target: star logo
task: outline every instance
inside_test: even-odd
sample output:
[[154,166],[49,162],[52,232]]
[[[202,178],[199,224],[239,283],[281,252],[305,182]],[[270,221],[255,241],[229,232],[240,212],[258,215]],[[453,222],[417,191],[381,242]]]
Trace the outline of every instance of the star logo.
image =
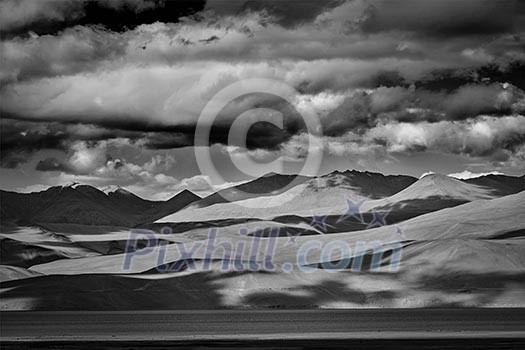
[[389,213],[389,211],[380,212],[374,210],[373,213],[372,211],[373,215],[372,221],[368,224],[367,229],[370,228],[377,226],[386,226],[387,224],[385,220]]
[[327,215],[316,215],[314,214],[312,221],[311,220],[310,226],[314,228],[317,227],[324,232],[326,232],[327,229],[325,221]]
[[400,228],[396,226],[395,229],[395,230],[394,234],[403,238],[407,238],[406,237],[403,232]]
[[337,223],[338,223],[347,219],[350,217],[354,217],[355,218],[361,222],[363,222],[363,217],[360,208],[364,202],[364,200],[358,201],[360,202],[355,202],[351,199],[350,198],[346,198],[347,206],[347,210],[344,215],[343,215],[338,219]]
[[297,245],[296,238],[300,236],[300,234],[295,235],[293,234],[287,233],[288,239],[284,246],[293,245]]

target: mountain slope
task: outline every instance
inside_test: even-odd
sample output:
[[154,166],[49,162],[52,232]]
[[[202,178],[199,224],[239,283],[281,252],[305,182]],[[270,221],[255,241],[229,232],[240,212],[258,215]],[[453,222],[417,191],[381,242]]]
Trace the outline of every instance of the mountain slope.
[[417,179],[411,176],[403,175],[385,175],[368,171],[362,172],[354,170],[347,170],[343,172],[336,171],[327,175],[321,176],[320,179],[327,182],[328,185],[335,186],[347,186],[357,191],[359,195],[371,199],[377,199],[387,197],[395,194],[411,185],[417,181]]
[[516,177],[503,175],[488,175],[480,177],[464,180],[463,181],[467,183],[491,189],[491,194],[502,196],[519,192],[525,190],[525,176],[520,177]]
[[519,186],[520,178],[507,176],[486,176],[475,179],[477,181],[466,181],[439,174],[431,174],[423,177],[413,184],[402,191],[384,199],[364,203],[362,209],[366,211],[373,209],[396,210],[430,212],[481,199],[489,199],[496,198],[520,192],[523,189]]
[[283,193],[285,188],[297,179],[297,185],[305,182],[310,178],[303,176],[290,175],[282,174],[270,173],[263,176],[245,183],[223,189],[216,192],[195,202],[193,206],[198,208],[205,207],[215,204],[237,201],[258,197],[274,195],[281,193]]
[[300,213],[304,216],[311,216],[315,214],[329,213],[334,206],[346,204],[345,198],[349,197],[362,199],[366,199],[370,196],[375,198],[398,192],[417,180],[411,176],[387,176],[376,173],[352,171],[341,172],[337,171],[326,175],[309,179],[285,192],[230,202],[220,202],[200,208],[197,203],[158,220],[157,222],[182,222],[220,220],[231,218],[271,218],[283,215],[293,215]]
[[432,197],[452,198],[458,200],[471,201],[479,199],[486,199],[498,197],[494,192],[492,188],[488,188],[465,182],[445,175],[437,174],[431,174],[423,177],[405,189],[389,197],[388,201],[396,203],[402,201]]
[[[182,222],[220,220],[231,218],[251,218],[270,219],[284,215],[294,215],[308,217],[315,215],[343,215],[347,209],[346,199],[350,198],[356,202],[363,201],[361,211],[369,211],[373,209],[390,210],[413,210],[414,216],[458,205],[475,200],[496,198],[501,196],[504,179],[499,180],[496,188],[477,185],[439,174],[428,175],[418,180],[410,177],[401,178],[372,173],[346,172],[336,172],[309,180],[281,194],[243,200],[230,203],[220,203],[202,208],[189,207],[158,220],[157,222]],[[509,185],[505,193],[514,193],[519,192],[519,186]],[[395,193],[385,198],[377,199],[370,199],[386,193]],[[375,185],[380,182],[395,184],[390,188],[386,185]],[[512,182],[519,182],[519,178],[509,177]],[[401,190],[395,194],[397,188]]]
[[201,200],[201,197],[188,190],[185,189],[174,196],[168,200],[164,202],[159,205],[153,207],[144,212],[144,217],[141,223],[149,223],[154,221],[171,213],[176,212],[187,206],[192,203]]
[[[298,250],[309,241],[321,242],[323,246],[334,241],[343,241],[353,247],[359,242],[382,242],[387,245],[391,242],[424,242],[440,240],[446,241],[454,239],[473,240],[484,240],[495,239],[508,232],[525,229],[525,192],[490,200],[481,200],[419,216],[393,226],[385,226],[360,231],[344,232],[327,235],[301,236],[296,238],[296,244],[287,244],[288,237],[277,238],[276,246],[280,248],[274,254],[273,262],[277,264],[288,262],[297,262]],[[40,265],[33,266],[31,270],[47,274],[110,273],[122,273],[122,262],[125,255],[121,255],[81,258],[82,264],[77,261],[56,261]],[[130,269],[127,273],[138,273],[147,271],[157,266],[156,253],[148,256],[137,256]],[[325,262],[327,258],[336,259],[340,251],[329,256],[320,254],[313,254],[305,257],[305,263],[320,263]],[[175,246],[168,246],[164,262],[177,261],[181,255],[179,247]],[[203,244],[193,253],[192,258],[202,259],[207,256],[206,248]],[[426,255],[423,248],[417,252],[419,257],[415,266],[421,265],[420,259],[434,260],[433,256]],[[258,247],[260,254],[255,255],[262,259],[267,248],[265,243],[261,243]],[[212,258],[224,258],[224,253],[221,249],[213,251]],[[228,239],[242,241],[248,238],[231,234]],[[245,249],[243,259],[250,260],[248,255],[253,253]],[[403,237],[396,235],[396,226],[401,230]],[[445,251],[441,253],[448,256],[455,252]],[[521,258],[523,263],[515,268],[523,269],[525,263]],[[410,255],[405,254],[403,259],[411,259]],[[232,241],[234,247],[238,242]],[[477,266],[471,266],[475,271]]]
[[199,201],[194,203],[194,207],[205,207],[215,204],[239,201],[258,197],[275,196],[280,194],[291,188],[284,188],[297,179],[296,185],[316,181],[318,186],[322,186],[326,188],[349,188],[359,193],[359,195],[370,198],[382,198],[396,193],[417,181],[414,177],[403,175],[384,175],[379,173],[367,172],[361,172],[353,170],[347,170],[343,172],[337,171],[321,176],[313,178],[311,177],[291,175],[270,173],[249,182],[221,190],[206,197]]
[[[58,260],[33,266],[27,270],[17,267],[0,267],[0,277],[10,281],[2,283],[3,291],[1,303],[2,309],[80,309],[105,310],[109,307],[113,309],[156,309],[163,305],[166,309],[191,308],[252,308],[417,307],[494,307],[523,306],[525,255],[524,241],[508,233],[525,232],[525,191],[495,199],[479,200],[413,218],[392,226],[386,226],[359,231],[296,237],[295,243],[291,243],[288,237],[277,238],[272,261],[276,268],[270,273],[265,270],[236,272],[223,270],[225,252],[221,249],[214,250],[210,272],[189,269],[160,274],[156,269],[161,248],[157,247],[153,253],[134,256],[130,271],[121,269],[126,256],[122,254]],[[362,258],[363,266],[359,273],[351,272],[349,265],[343,266],[341,271],[330,270],[341,261],[343,252],[338,249],[332,250],[330,254],[322,254],[322,248],[335,243],[342,248],[345,242],[352,249],[348,255],[351,261],[356,258],[358,242],[376,242],[388,250],[381,257],[381,271],[369,271],[373,253],[366,252]],[[207,255],[206,245],[195,245],[205,239],[199,229],[195,228],[184,233],[185,238],[194,240],[187,242],[186,252],[197,246],[192,255],[197,264]],[[232,226],[220,234],[235,247],[247,247],[252,237],[236,234],[237,228]],[[253,255],[258,263],[265,261],[268,240],[262,240],[256,249],[258,253],[254,255],[251,249],[245,249],[239,259],[243,263]],[[166,245],[164,263],[178,262],[182,260],[180,244]],[[402,248],[399,270],[391,271],[389,265],[393,255],[387,254],[392,244],[400,244]],[[306,256],[304,263],[314,270],[305,271],[298,268],[298,252],[309,242],[316,243]],[[272,222],[253,223],[254,227],[259,224],[272,225]],[[403,236],[396,233],[398,228]]]

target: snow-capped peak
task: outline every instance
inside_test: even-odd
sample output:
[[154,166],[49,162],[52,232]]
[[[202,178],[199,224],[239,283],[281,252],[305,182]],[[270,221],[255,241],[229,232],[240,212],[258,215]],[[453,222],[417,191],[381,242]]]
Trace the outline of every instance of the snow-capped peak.
[[117,185],[110,185],[99,189],[103,192],[107,195],[108,195],[111,193],[132,194],[130,192]]
[[69,183],[60,187],[65,188],[71,188],[75,189],[77,187],[81,185],[80,183],[76,182],[73,182]]

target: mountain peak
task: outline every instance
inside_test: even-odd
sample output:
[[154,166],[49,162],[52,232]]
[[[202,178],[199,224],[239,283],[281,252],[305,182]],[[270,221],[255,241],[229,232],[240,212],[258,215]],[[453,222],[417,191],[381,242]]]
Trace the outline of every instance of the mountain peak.
[[185,193],[186,194],[191,194],[199,197],[201,197],[192,191],[188,189],[185,189],[181,191],[180,190],[179,194]]
[[132,195],[134,194],[129,191],[123,188],[119,188],[121,187],[118,188],[114,191],[112,192],[125,195]]
[[491,198],[490,193],[491,191],[485,188],[468,183],[446,175],[435,173],[430,173],[422,177],[409,187],[391,197],[397,201],[421,198],[426,198],[434,196],[459,199],[469,201],[480,199],[486,199]]
[[100,189],[103,192],[107,195],[111,194],[112,193],[116,194],[129,195],[133,195],[133,193],[132,193],[127,190],[123,188],[118,185],[109,185],[111,186],[107,186]]
[[432,173],[425,174],[418,180],[423,180],[428,181],[437,180],[439,179],[444,181],[451,180],[453,181],[458,179],[442,174],[438,173]]
[[418,185],[430,185],[443,188],[450,189],[460,186],[461,187],[463,183],[461,180],[443,174],[435,173],[430,173],[420,178],[416,183]]
[[260,177],[270,177],[278,175],[283,175],[275,172],[269,172],[265,174]]
[[183,189],[168,200],[171,201],[180,198],[188,197],[190,198],[194,198],[195,200],[202,199],[202,198],[193,192],[187,189]]

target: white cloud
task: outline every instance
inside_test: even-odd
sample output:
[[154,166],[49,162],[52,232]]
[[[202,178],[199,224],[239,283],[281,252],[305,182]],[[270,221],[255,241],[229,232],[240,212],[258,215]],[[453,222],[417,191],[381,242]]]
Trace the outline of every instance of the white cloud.
[[496,171],[489,172],[479,173],[472,172],[468,170],[464,170],[464,171],[457,173],[448,174],[449,177],[453,177],[459,179],[463,179],[463,180],[467,179],[476,178],[489,175],[504,175],[502,172]]
[[196,176],[189,178],[182,179],[179,184],[180,189],[188,189],[192,191],[199,192],[209,192],[213,190],[213,186],[211,181],[209,177],[205,175],[196,175]]
[[145,163],[143,167],[146,171],[153,172],[163,171],[167,171],[171,170],[176,163],[175,158],[171,155],[167,154],[161,155],[163,154],[158,154],[153,156],[149,162]]
[[48,185],[38,184],[34,184],[36,185],[31,185],[20,187],[15,188],[14,191],[21,193],[25,193],[38,192],[44,191],[48,189],[49,187]]
[[70,146],[72,153],[68,160],[69,164],[74,171],[81,174],[86,174],[90,173],[99,167],[104,165],[107,160],[106,147],[108,142],[104,141],[99,142],[96,146],[90,147],[86,141],[79,141],[74,143]]
[[367,131],[363,137],[364,140],[370,143],[377,141],[385,142],[389,152],[402,152],[422,150],[434,150],[459,154],[466,154],[474,156],[481,156],[503,147],[509,142],[513,142],[525,133],[525,116],[514,116],[496,117],[482,116],[464,121],[443,121],[435,123],[424,122],[416,123],[393,123],[381,124]]

